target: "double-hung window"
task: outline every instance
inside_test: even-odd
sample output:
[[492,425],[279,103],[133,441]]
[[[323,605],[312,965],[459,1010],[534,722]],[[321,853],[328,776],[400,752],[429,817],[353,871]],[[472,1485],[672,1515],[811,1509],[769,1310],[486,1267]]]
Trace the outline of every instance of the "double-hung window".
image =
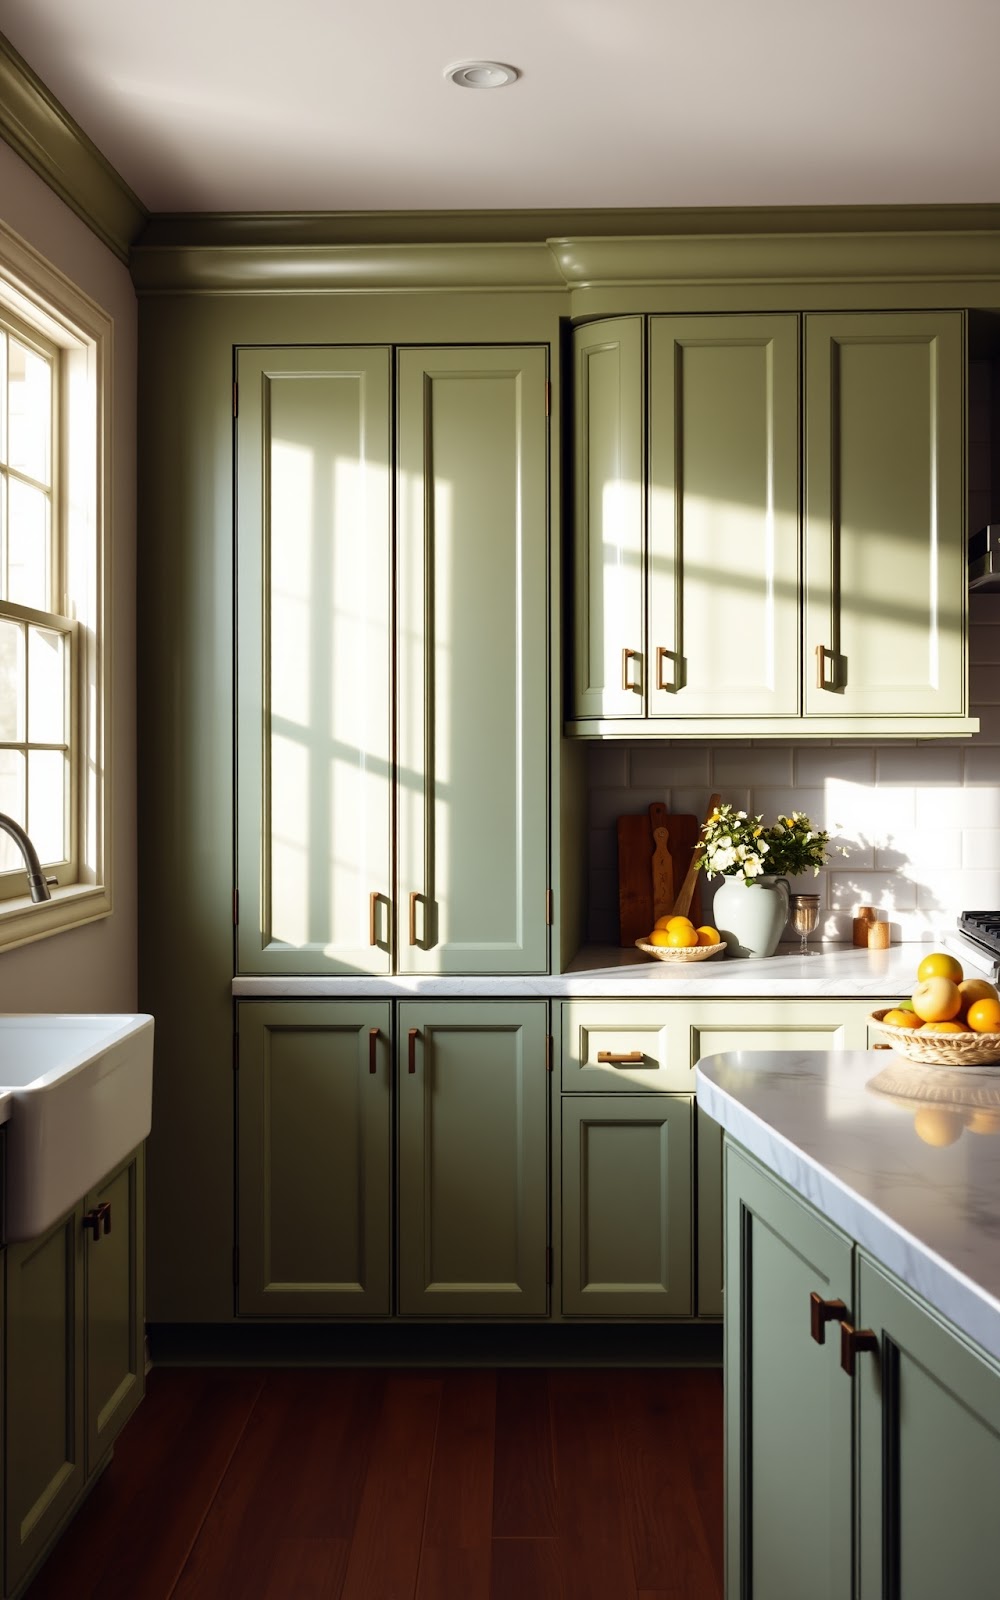
[[[74,623],[67,615],[61,487],[61,377],[59,348],[0,309],[0,809],[27,829],[48,876],[65,885],[77,877],[76,736],[74,711],[78,692]],[[24,893],[23,861],[13,839],[0,830],[0,900]]]
[[105,312],[0,221],[0,810],[25,828],[53,885],[51,901],[32,905],[19,849],[0,829],[0,949],[108,915],[111,908],[106,803],[110,757],[108,600],[111,576],[110,515],[113,324]]

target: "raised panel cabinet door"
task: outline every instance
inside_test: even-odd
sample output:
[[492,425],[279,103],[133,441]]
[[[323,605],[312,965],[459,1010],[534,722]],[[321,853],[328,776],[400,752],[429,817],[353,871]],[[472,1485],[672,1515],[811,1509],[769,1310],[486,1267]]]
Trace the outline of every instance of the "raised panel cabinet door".
[[854,719],[859,732],[866,717],[965,714],[965,572],[963,430],[964,318],[961,312],[812,315],[805,318],[805,713]]
[[573,331],[575,465],[573,519],[573,677],[568,715],[579,718],[642,717],[645,711],[646,667],[644,613],[645,500],[644,419],[644,334],[642,317],[626,317],[585,324]]
[[539,972],[547,968],[547,748],[548,744],[546,348],[406,349],[398,353],[397,648],[399,971],[407,974]]
[[693,1066],[671,1020],[671,1003],[628,999],[619,1001],[569,1000],[561,1004],[562,1047],[561,1084],[563,1092],[607,1093],[694,1092]]
[[86,1384],[87,1474],[95,1469],[144,1395],[144,1151],[142,1147],[85,1198],[84,1240],[86,1299]]
[[567,1097],[562,1100],[562,1314],[567,1317],[686,1317],[692,1314],[692,1098],[688,1095],[647,1097]]
[[811,1294],[826,1302],[841,1301],[851,1315],[853,1242],[726,1141],[725,1155],[727,1260],[725,1325],[726,1597],[735,1600],[852,1600],[852,1382],[841,1367],[838,1322],[823,1323],[821,1343],[811,1336]]
[[865,1255],[858,1252],[856,1326],[875,1331],[879,1350],[855,1358],[859,1399],[859,1450],[858,1473],[860,1600],[939,1600],[942,1595],[962,1596],[962,1600],[996,1600],[1000,1567],[1000,1520],[997,1515],[997,1487],[1000,1482],[1000,1369]]
[[800,597],[798,364],[798,319],[793,315],[757,316],[651,317],[649,336],[649,431],[648,706],[649,716],[796,716],[799,711],[799,615]]
[[399,1008],[399,1167],[398,1172],[399,1310],[403,1315],[538,1318],[547,1314],[548,1192],[548,1074],[546,1070],[547,1007],[544,1001],[510,1002],[403,1002]]
[[238,1314],[245,1316],[384,1316],[390,1311],[390,1115],[392,1062],[389,1002],[306,1001],[302,1002],[242,1002],[238,1007]]
[[238,970],[248,973],[387,972],[392,950],[390,626],[390,359],[387,349],[240,349],[237,428]]
[[4,1354],[6,1409],[5,1556],[6,1591],[11,1593],[38,1559],[84,1487],[85,1463],[84,1412],[84,1318],[82,1204],[40,1238],[7,1247],[5,1254],[7,1335]]

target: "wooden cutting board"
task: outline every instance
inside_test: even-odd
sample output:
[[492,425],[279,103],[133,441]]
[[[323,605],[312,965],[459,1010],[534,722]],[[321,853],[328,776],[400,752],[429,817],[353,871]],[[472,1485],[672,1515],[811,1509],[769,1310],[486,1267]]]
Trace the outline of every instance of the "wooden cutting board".
[[[648,811],[640,814],[618,817],[617,822],[618,853],[620,943],[622,947],[633,946],[635,941],[653,931],[653,911],[652,863],[654,844]],[[692,814],[668,815],[669,843],[675,886],[683,882],[700,833],[700,820]],[[689,915],[697,927],[701,919],[700,887],[696,885]]]

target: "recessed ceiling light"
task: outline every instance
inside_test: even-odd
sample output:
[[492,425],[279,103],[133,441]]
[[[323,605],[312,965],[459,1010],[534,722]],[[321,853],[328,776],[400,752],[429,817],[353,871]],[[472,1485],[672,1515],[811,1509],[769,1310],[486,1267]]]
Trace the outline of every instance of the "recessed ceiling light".
[[516,81],[520,75],[518,68],[494,61],[466,61],[453,64],[445,68],[444,75],[458,86],[473,89],[493,89],[505,86]]

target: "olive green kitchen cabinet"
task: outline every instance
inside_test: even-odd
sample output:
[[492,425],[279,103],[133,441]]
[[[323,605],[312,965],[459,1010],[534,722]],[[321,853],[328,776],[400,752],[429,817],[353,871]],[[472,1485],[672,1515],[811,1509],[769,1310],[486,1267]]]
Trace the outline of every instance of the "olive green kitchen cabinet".
[[562,1106],[562,1311],[565,1317],[691,1317],[693,1307],[692,1232],[692,1098],[688,1095],[624,1095],[564,1096]]
[[392,1061],[390,1003],[375,1001],[241,1002],[238,1007],[238,1223],[237,1304],[240,1315],[385,1317],[391,1309],[390,1286],[390,1120]]
[[103,1466],[116,1436],[141,1399],[144,1390],[143,1287],[143,1151],[139,1149],[41,1238],[8,1246],[5,1253],[4,1440],[5,1482],[5,1594],[17,1594],[62,1527],[95,1473]]
[[727,1140],[726,1151],[727,1252],[726,1407],[727,1600],[853,1600],[937,1600],[946,1593],[967,1600],[995,1600],[1000,1542],[995,1506],[1000,1470],[1000,1367],[789,1188]]
[[544,1001],[414,1001],[398,1007],[398,1273],[400,1314],[431,1317],[541,1318],[548,1310],[548,1090],[547,1007]]
[[241,349],[238,353],[237,487],[238,691],[238,969],[247,973],[468,973],[544,971],[548,961],[547,354],[544,346],[435,349]]
[[956,734],[975,731],[967,716],[964,527],[964,315],[947,312],[622,317],[576,328],[573,673],[567,711],[569,733],[702,737]]

